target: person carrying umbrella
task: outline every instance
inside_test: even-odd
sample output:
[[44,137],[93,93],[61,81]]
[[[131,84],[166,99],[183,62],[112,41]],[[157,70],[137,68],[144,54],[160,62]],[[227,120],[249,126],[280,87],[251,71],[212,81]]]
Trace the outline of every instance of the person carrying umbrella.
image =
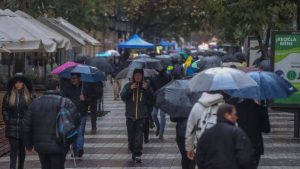
[[125,102],[126,106],[126,113],[125,111],[127,129],[128,139],[128,147],[132,154],[132,158],[137,164],[142,162],[141,158],[142,154],[143,142],[143,136],[145,121],[148,115],[148,110],[152,104],[152,100],[153,94],[148,83],[144,81],[144,73],[143,69],[135,69],[133,74],[132,81],[126,84],[122,90],[120,96],[121,94],[121,99]]
[[77,157],[81,157],[84,153],[83,146],[84,148],[84,135],[85,131],[86,119],[88,107],[88,103],[91,99],[91,91],[87,90],[87,89],[83,84],[81,81],[81,74],[77,73],[71,73],[71,77],[69,86],[64,88],[63,92],[62,90],[62,95],[65,97],[70,99],[76,106],[78,110],[81,114],[80,125],[78,129],[78,134],[77,139],[73,144],[74,155]]

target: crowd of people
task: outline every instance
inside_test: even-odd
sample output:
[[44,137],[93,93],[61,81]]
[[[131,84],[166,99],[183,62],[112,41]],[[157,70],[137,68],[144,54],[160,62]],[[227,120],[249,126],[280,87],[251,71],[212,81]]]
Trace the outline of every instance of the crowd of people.
[[[67,153],[71,145],[72,156],[79,158],[84,155],[84,140],[86,120],[89,108],[91,113],[92,135],[97,133],[97,103],[103,93],[103,83],[90,84],[81,82],[81,74],[71,74],[70,80],[59,81],[49,77],[46,83],[44,95],[33,99],[32,92],[32,84],[23,75],[17,74],[8,82],[7,92],[3,100],[2,109],[3,117],[6,127],[6,136],[9,140],[11,148],[10,157],[10,169],[23,169],[26,151],[30,152],[34,150],[38,153],[40,160],[43,169],[63,169]],[[176,123],[176,141],[182,157],[181,164],[183,169],[193,169],[197,166],[201,169],[253,169],[258,167],[260,157],[263,153],[263,144],[262,133],[270,133],[270,127],[267,108],[253,100],[245,99],[233,100],[221,91],[206,91],[196,102],[187,118],[171,118],[172,122]],[[178,62],[173,62],[173,70],[160,69],[157,76],[149,78],[144,76],[144,69],[135,69],[129,82],[121,89],[120,80],[114,79],[114,99],[122,98],[126,106],[125,113],[128,138],[128,149],[132,154],[132,158],[137,164],[142,162],[143,143],[149,143],[149,128],[157,127],[155,133],[160,140],[164,140],[164,131],[166,123],[166,113],[155,105],[157,91],[173,79],[181,79],[185,77],[184,66]],[[75,119],[73,119],[76,130],[76,138],[67,144],[58,141],[57,130],[57,116],[61,107],[68,109]],[[117,72],[113,72],[112,77],[116,76]],[[46,119],[42,121],[38,119]]]

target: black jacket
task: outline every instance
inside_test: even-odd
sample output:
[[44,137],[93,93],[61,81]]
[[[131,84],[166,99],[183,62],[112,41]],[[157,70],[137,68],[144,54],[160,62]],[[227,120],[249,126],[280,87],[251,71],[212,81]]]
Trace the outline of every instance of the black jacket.
[[219,122],[213,127],[205,131],[200,138],[197,146],[197,150],[196,161],[200,169],[252,169],[251,164],[252,149],[250,141],[247,136],[243,131],[243,130],[235,126],[234,124],[224,120],[224,122]]
[[8,96],[10,94],[6,94],[3,99],[2,106],[2,112],[3,118],[5,125],[5,129],[6,137],[10,137],[19,139],[20,137],[21,139],[21,129],[23,122],[24,115],[28,108],[28,107],[25,100],[23,92],[18,92],[16,99],[15,105],[11,107],[10,105],[9,107]]
[[[47,154],[62,154],[67,152],[67,148],[60,144],[58,142],[56,138],[56,123],[57,115],[59,108],[61,104],[61,98],[60,94],[56,91],[46,91],[44,95],[34,100],[24,118],[24,123],[22,133],[23,131],[23,137],[26,148],[30,148],[34,147],[34,148],[38,153]],[[76,106],[67,98],[64,105],[68,105],[68,109],[77,114]]]
[[186,130],[187,124],[187,118],[170,118],[170,119],[172,122],[176,122],[177,123],[176,126],[176,136],[179,137],[185,137]]
[[149,88],[146,90],[141,87],[140,87],[136,89],[132,90],[131,87],[132,82],[130,82],[125,85],[120,94],[121,95],[121,99],[125,102],[126,106],[126,110],[125,114],[126,118],[129,118],[135,120],[146,118],[148,115],[148,111],[150,106],[152,106],[153,100],[153,95],[151,89]]
[[[89,104],[90,103],[95,99],[93,94],[91,93],[96,93],[91,89],[89,89],[89,85],[84,84],[83,89],[82,89],[82,85],[81,83],[78,87],[76,86],[71,84],[67,84],[65,88],[63,89],[62,94],[64,97],[68,98],[75,104],[77,108],[80,112],[82,116],[86,116]],[[80,101],[80,97],[81,91],[83,92],[83,96],[84,95],[86,100],[84,101]]]
[[252,100],[246,100],[236,105],[237,114],[239,118],[238,121],[239,126],[243,129],[250,139],[253,147],[255,149],[256,153],[260,155],[264,154],[264,147],[262,133],[269,133],[270,131],[270,124],[268,115],[268,111],[266,107],[261,106],[257,104]]

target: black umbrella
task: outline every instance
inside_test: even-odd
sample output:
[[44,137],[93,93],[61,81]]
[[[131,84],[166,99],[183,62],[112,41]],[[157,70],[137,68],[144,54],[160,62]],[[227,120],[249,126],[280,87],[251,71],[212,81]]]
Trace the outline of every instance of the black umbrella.
[[209,57],[205,57],[203,58],[199,61],[197,63],[199,70],[200,71],[210,68],[219,67],[221,67],[222,63],[221,59],[217,56],[207,56]]
[[224,55],[226,56],[222,56],[222,61],[225,62],[239,62],[239,59],[235,57],[237,56],[232,55]]
[[165,68],[172,65],[172,62],[173,58],[169,55],[159,55],[155,57],[156,59],[160,60],[163,67]]
[[[126,68],[121,71],[116,75],[115,79],[120,79],[131,78],[133,77],[133,73],[135,69],[131,69],[127,67],[128,68]],[[152,77],[156,76],[158,73],[158,72],[152,69],[144,69],[144,76],[145,78]]]
[[265,71],[271,71],[271,64],[270,60],[264,60],[260,62],[258,67]]
[[169,83],[160,89],[156,92],[156,106],[157,106],[172,117],[188,117],[189,114],[194,104],[198,99],[194,98],[200,96],[196,94],[191,94],[189,93],[188,84],[188,80],[174,80]]
[[98,57],[93,57],[95,58],[88,59],[86,62],[87,65],[93,66],[97,68],[103,72],[110,73],[114,71],[114,69],[110,61],[106,59]]
[[77,54],[75,58],[74,57],[74,62],[78,63],[83,64],[86,62],[89,57],[90,56],[80,53],[82,54]]
[[138,58],[140,59],[133,60],[129,66],[129,68],[138,69],[154,69],[159,70],[163,69],[163,67],[160,60],[148,58]]

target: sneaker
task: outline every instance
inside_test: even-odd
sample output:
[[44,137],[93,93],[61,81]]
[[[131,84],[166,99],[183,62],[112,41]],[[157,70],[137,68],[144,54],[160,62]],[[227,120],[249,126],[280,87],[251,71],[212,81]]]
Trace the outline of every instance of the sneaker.
[[158,136],[160,132],[160,129],[158,127],[155,133],[156,136]]
[[141,156],[136,156],[135,158],[135,162],[138,163],[142,163],[142,161]]

